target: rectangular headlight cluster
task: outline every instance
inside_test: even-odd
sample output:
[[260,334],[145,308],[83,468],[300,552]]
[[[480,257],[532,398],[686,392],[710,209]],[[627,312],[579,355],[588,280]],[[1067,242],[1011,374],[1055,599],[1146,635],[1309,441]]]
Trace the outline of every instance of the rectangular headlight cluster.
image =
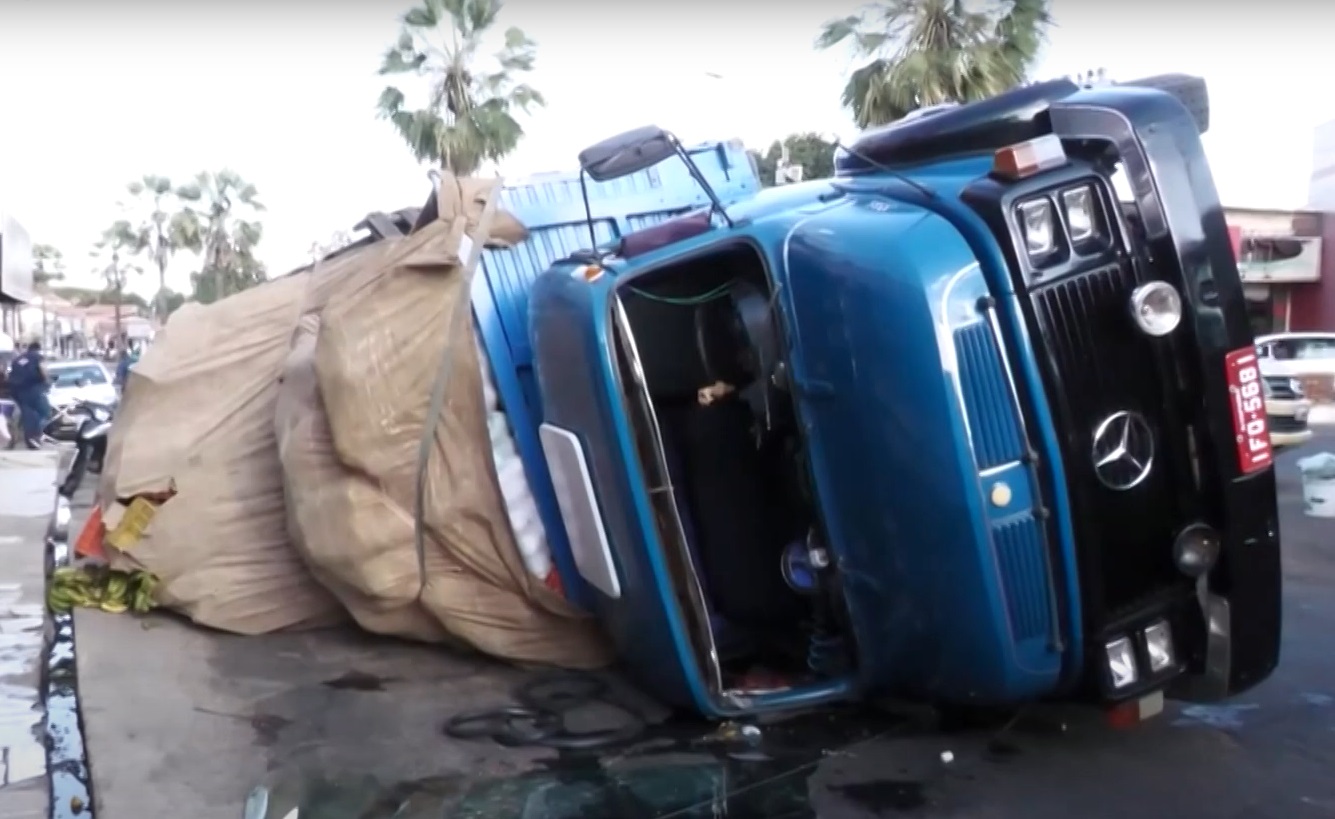
[[[1063,236],[1072,248],[1078,249],[1089,244],[1100,236],[1102,229],[1095,189],[1091,183],[1060,190],[1055,196],[1048,195],[1022,202],[1017,206],[1016,215],[1026,254],[1031,264],[1037,266],[1051,259],[1063,245]],[[1057,206],[1061,208],[1062,219],[1058,218]]]
[[1132,686],[1141,679],[1141,657],[1136,647],[1136,636],[1140,638],[1138,642],[1144,647],[1143,661],[1147,664],[1147,673],[1152,676],[1174,667],[1176,660],[1171,630],[1167,621],[1161,620],[1143,629],[1138,635],[1120,637],[1107,643],[1105,647],[1109,678],[1115,691]]

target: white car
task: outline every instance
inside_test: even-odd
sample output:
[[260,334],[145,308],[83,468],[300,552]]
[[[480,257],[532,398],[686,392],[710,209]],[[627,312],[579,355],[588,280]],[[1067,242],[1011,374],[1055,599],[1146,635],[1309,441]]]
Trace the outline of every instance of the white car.
[[1255,339],[1262,375],[1274,377],[1284,376],[1298,379],[1306,383],[1311,379],[1323,380],[1335,390],[1335,333],[1325,332],[1266,334]]
[[93,359],[82,359],[66,361],[47,361],[44,366],[52,382],[48,398],[52,407],[57,409],[71,404],[80,399],[107,405],[115,405],[118,401],[118,394],[111,375],[101,362]]

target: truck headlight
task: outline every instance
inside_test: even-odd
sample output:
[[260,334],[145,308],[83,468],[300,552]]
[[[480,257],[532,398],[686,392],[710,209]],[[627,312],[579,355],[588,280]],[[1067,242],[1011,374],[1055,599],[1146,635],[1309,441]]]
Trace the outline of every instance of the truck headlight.
[[1165,621],[1160,621],[1145,629],[1144,634],[1148,659],[1151,673],[1158,673],[1171,667],[1175,662],[1174,650],[1170,625]]
[[1134,649],[1132,642],[1129,637],[1123,637],[1106,644],[1107,661],[1111,679],[1114,689],[1122,689],[1135,683],[1138,678]]
[[1130,305],[1133,318],[1141,330],[1148,335],[1156,337],[1166,336],[1179,326],[1182,316],[1182,302],[1180,294],[1172,285],[1162,281],[1151,281],[1137,287],[1131,294]]
[[1045,257],[1055,249],[1056,243],[1054,211],[1048,199],[1038,199],[1021,204],[1018,208],[1020,227],[1024,239],[1026,251],[1031,261]]
[[1065,191],[1060,195],[1072,244],[1085,242],[1096,234],[1095,212],[1093,191],[1091,187],[1086,186]]

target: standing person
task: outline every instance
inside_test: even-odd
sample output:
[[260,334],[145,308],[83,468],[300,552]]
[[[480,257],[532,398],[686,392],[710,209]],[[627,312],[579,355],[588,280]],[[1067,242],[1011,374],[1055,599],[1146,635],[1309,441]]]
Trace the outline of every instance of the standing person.
[[132,347],[127,343],[122,346],[119,357],[116,370],[116,385],[123,391],[127,381],[130,367],[137,363],[139,356],[137,348]]
[[44,364],[40,341],[33,340],[27,345],[26,350],[12,360],[8,374],[8,385],[13,400],[18,407],[25,443],[29,449],[37,449],[41,445],[43,429],[50,415],[50,405],[48,400],[49,380]]

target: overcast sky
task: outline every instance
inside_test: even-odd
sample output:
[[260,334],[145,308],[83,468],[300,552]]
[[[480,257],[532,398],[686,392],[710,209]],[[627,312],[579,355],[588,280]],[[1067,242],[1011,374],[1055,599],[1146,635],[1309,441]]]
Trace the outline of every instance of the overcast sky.
[[[396,12],[410,4],[388,0],[315,2],[286,0],[107,1],[0,0],[0,208],[25,224],[34,242],[55,244],[68,256],[73,277],[90,280],[89,246],[116,215],[126,182],[150,171],[184,179],[200,170],[230,167],[257,185],[268,208],[261,256],[275,273],[303,264],[310,246],[372,211],[421,203],[428,192],[425,175],[373,107],[384,80],[375,74],[380,54],[397,32]],[[837,0],[789,5],[755,0],[679,0],[673,3],[508,0],[504,21],[522,26],[539,44],[538,68],[531,82],[545,93],[549,105],[526,122],[528,137],[502,169],[507,176],[571,168],[577,150],[611,133],[653,121],[689,140],[737,137],[756,148],[794,130],[852,132],[837,97],[849,65],[847,54],[812,51],[819,23],[858,5]],[[1103,66],[1118,80],[1179,70],[1208,78],[1214,119],[1207,146],[1225,203],[1261,207],[1299,207],[1305,204],[1313,126],[1335,116],[1335,99],[1325,78],[1335,75],[1335,48],[1328,42],[1335,6],[1279,0],[1256,6],[1134,0],[1117,4],[1054,0],[1056,26],[1037,78]],[[185,291],[191,260],[174,266],[169,284]],[[145,280],[135,289],[151,294],[156,282]]]

